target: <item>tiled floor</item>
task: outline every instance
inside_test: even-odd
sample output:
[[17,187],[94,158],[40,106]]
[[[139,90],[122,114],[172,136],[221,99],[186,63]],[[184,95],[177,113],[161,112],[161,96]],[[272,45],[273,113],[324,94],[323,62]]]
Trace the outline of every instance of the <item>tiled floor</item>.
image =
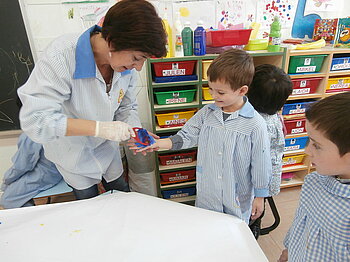
[[[294,187],[292,188],[288,188],[281,190],[280,194],[274,197],[274,200],[281,219],[280,225],[274,230],[267,235],[260,236],[258,242],[260,246],[269,260],[271,262],[277,261],[283,249],[283,240],[293,220],[296,208],[298,204],[300,192],[301,187]],[[267,203],[266,213],[262,221],[262,228],[269,226],[273,224],[274,220],[273,216],[268,204]]]

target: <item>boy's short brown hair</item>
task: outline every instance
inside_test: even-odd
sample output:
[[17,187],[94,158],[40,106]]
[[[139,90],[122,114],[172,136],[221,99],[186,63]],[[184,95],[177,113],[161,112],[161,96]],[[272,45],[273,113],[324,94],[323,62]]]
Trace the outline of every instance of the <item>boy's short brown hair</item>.
[[306,118],[312,125],[315,129],[321,132],[331,141],[338,147],[339,153],[341,157],[350,151],[350,92],[345,92],[347,93],[343,93],[330,96],[312,104],[306,112]]
[[207,72],[208,77],[210,82],[222,81],[222,82],[230,84],[231,87],[234,91],[245,85],[249,86],[251,84],[254,74],[254,66],[253,59],[248,53],[243,50],[235,49],[231,49],[224,52],[217,57],[210,65]]
[[102,28],[102,36],[110,45],[113,51],[118,51],[129,50],[145,52],[149,55],[153,55],[157,57],[161,57],[166,55],[166,35],[161,18],[158,15],[153,5],[147,1],[143,0],[121,0],[111,7],[108,11],[105,17]]

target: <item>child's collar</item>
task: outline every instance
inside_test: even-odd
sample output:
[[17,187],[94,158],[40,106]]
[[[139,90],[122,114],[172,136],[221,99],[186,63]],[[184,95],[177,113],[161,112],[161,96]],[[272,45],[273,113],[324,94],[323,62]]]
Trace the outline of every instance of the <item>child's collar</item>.
[[[254,114],[255,110],[251,104],[249,102],[247,97],[245,96],[243,97],[244,103],[243,107],[238,111],[238,113],[239,115],[245,117],[250,118],[254,117]],[[210,104],[209,107],[210,108],[213,110],[220,110],[221,112],[221,108],[217,107],[214,102],[213,104]]]

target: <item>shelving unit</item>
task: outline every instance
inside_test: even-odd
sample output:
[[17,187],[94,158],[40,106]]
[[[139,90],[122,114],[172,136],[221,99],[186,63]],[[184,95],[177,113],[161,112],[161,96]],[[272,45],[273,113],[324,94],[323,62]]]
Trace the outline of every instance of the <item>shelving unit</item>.
[[[170,112],[176,110],[183,110],[193,109],[198,110],[204,106],[214,102],[209,100],[210,101],[203,100],[203,96],[202,87],[208,85],[208,81],[203,78],[203,61],[214,60],[219,55],[207,55],[203,56],[195,56],[172,58],[148,59],[147,64],[147,81],[151,108],[152,128],[152,132],[160,136],[174,134],[182,127],[171,127],[163,128],[159,126],[155,115],[160,112]],[[179,61],[196,61],[194,72],[198,78],[198,80],[192,81],[188,81],[161,83],[157,83],[153,80],[154,74],[152,64],[164,62],[176,62]],[[156,180],[158,191],[158,196],[163,198],[162,191],[167,190],[175,190],[185,188],[196,187],[196,181],[187,181],[178,183],[162,185],[161,182],[160,175],[166,172],[174,172],[184,170],[196,169],[196,161],[190,163],[167,166],[160,165],[159,156],[169,153],[169,151],[163,150],[156,152]],[[179,87],[180,86],[192,86],[196,91],[194,102],[177,104],[157,105],[154,93],[158,91],[161,88]],[[283,68],[285,63],[286,49],[281,48],[280,52],[255,51],[249,52],[252,55],[255,65],[269,63]],[[193,203],[195,196],[183,196],[185,197],[172,198],[169,200],[185,203]],[[195,149],[190,149],[182,150],[178,152],[187,152]]]
[[[322,78],[317,87],[315,92],[311,94],[293,95],[290,96],[287,103],[293,103],[314,100],[318,100],[343,91],[326,93],[328,82],[336,77],[350,77],[350,70],[331,71],[331,67],[334,56],[346,56],[350,57],[350,49],[339,49],[326,47],[328,48],[304,50],[289,50],[286,52],[285,71],[288,72],[291,58],[293,57],[304,56],[325,55],[325,59],[319,72],[290,74],[291,79],[307,79]],[[283,169],[283,173],[290,172],[296,173],[291,180],[282,182],[281,187],[282,188],[297,186],[302,186],[305,175],[313,171],[314,169],[311,165],[309,157],[306,154],[302,163],[292,166]],[[305,117],[303,113],[290,116],[284,116],[284,120],[290,120],[301,119]],[[291,156],[305,153],[303,148],[302,150],[286,152],[284,156]],[[308,135],[304,132],[300,134],[288,135],[286,138],[299,138]]]

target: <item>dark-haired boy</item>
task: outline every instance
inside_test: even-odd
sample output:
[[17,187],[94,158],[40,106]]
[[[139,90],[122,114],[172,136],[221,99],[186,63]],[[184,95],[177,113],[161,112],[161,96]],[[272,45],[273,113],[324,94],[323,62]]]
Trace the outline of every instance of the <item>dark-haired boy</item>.
[[310,156],[310,160],[316,171],[306,176],[302,190],[298,208],[293,222],[284,241],[285,248],[280,257],[279,262],[295,262],[299,261],[306,262],[324,261],[341,262],[350,261],[350,136],[350,92],[330,96],[313,104],[306,113],[306,127],[310,141],[305,152]]

